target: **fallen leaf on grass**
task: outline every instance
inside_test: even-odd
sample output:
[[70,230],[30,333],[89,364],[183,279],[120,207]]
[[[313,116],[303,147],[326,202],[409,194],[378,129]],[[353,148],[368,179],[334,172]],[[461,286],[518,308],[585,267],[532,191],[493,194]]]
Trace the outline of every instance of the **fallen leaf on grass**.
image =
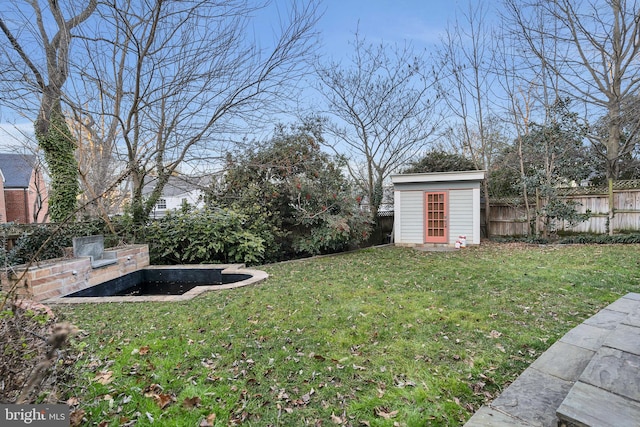
[[375,410],[375,414],[380,417],[388,420],[389,419],[393,418],[397,415],[399,411],[398,410],[392,411],[388,411],[388,409],[384,408],[376,408]]
[[145,355],[149,353],[150,351],[150,347],[148,346],[143,346],[139,348],[139,354],[141,355]]
[[152,397],[154,398],[154,399],[160,408],[161,409],[163,409],[173,402],[174,400],[173,396],[166,394],[161,393]]
[[158,384],[152,384],[148,386],[147,386],[143,391],[145,397],[152,397],[158,393],[162,392],[163,391],[162,387]]
[[113,375],[113,371],[102,371],[92,380],[103,385],[105,385],[110,383],[113,381],[112,377]]
[[500,337],[502,334],[501,332],[494,330],[492,330],[489,335],[489,338],[495,339]]
[[343,424],[343,422],[344,422],[342,418],[332,413],[331,415],[331,419],[334,424]]
[[204,419],[200,422],[199,427],[213,427],[216,418],[216,414],[214,413],[212,413],[209,415]]
[[506,351],[502,345],[498,343],[497,345],[496,343],[496,348],[502,352],[505,353]]
[[184,407],[189,408],[199,407],[201,403],[201,398],[200,398],[196,396],[189,398],[185,398],[182,403]]
[[78,409],[71,412],[70,417],[70,427],[77,427],[81,425],[85,414],[85,411],[81,409]]
[[70,397],[66,402],[68,406],[75,406],[79,404],[79,400],[78,397],[73,396],[75,397]]

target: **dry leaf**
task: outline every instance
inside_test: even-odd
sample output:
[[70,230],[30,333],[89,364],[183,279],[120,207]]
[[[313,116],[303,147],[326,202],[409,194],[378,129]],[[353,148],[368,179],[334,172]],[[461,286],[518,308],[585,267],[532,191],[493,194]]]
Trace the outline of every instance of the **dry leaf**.
[[332,413],[331,415],[331,419],[334,424],[343,424],[343,421],[341,417],[337,416],[336,415]]
[[92,380],[103,385],[105,385],[110,383],[114,380],[112,378],[113,372],[113,371],[102,371]]
[[216,414],[214,413],[212,413],[209,415],[204,419],[200,422],[199,427],[213,427],[216,418]]
[[66,402],[68,406],[75,406],[79,404],[79,400],[78,397],[72,396],[74,397],[70,397]]
[[201,398],[200,398],[196,396],[189,398],[185,398],[183,401],[183,406],[187,408],[190,408],[199,407],[201,403]]
[[143,390],[143,392],[145,397],[152,397],[159,393],[163,391],[162,387],[158,384],[152,384],[148,386]]
[[150,347],[148,346],[143,346],[139,348],[139,354],[141,355],[145,355],[149,353],[150,351]]
[[81,425],[85,414],[85,411],[81,409],[78,409],[71,412],[70,417],[70,427],[77,427]]
[[496,347],[502,352],[505,353],[506,351],[502,345],[498,343],[497,345],[496,343]]
[[153,396],[155,401],[161,409],[163,409],[169,405],[170,404],[171,404],[174,399],[171,395],[167,394],[160,393],[160,394]]
[[494,330],[492,330],[489,335],[489,338],[493,338],[494,339],[499,338],[502,334],[501,332]]
[[375,414],[380,417],[385,419],[389,419],[393,418],[397,415],[399,411],[397,410],[393,411],[389,411],[385,408],[376,408],[375,410]]

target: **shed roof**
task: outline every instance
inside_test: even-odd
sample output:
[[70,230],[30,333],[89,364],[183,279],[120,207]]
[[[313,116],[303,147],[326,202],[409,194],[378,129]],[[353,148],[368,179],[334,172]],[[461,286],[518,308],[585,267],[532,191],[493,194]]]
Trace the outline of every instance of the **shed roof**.
[[29,155],[5,153],[0,153],[0,169],[4,178],[4,188],[29,188],[31,178],[36,162],[36,155]]
[[486,178],[486,170],[477,170],[475,171],[462,171],[444,172],[424,173],[400,174],[392,175],[391,178],[393,184],[415,183],[441,182],[464,181],[480,181]]

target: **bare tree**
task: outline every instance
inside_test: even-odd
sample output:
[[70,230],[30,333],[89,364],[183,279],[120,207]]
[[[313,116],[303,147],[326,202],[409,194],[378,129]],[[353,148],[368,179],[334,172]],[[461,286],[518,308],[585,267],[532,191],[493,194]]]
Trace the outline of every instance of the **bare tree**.
[[[39,97],[39,106],[35,124],[35,133],[39,146],[42,148],[52,181],[49,199],[50,216],[53,221],[61,221],[73,214],[75,210],[78,191],[77,167],[74,155],[75,144],[64,119],[62,101],[64,96],[63,87],[69,77],[72,31],[85,22],[96,9],[97,0],[91,0],[76,11],[71,5],[61,5],[57,0],[48,0],[44,8],[38,0],[27,0],[23,2],[4,3],[9,9],[4,9],[0,15],[0,28],[9,43],[0,50],[3,63],[7,65],[7,72],[2,74],[5,87],[18,95],[22,93],[30,97]],[[16,105],[15,101],[9,99],[8,103]],[[32,16],[26,15],[29,9]]]
[[336,120],[326,128],[335,138],[335,144],[331,147],[339,154],[347,153],[349,171],[369,200],[371,212],[375,221],[382,198],[382,183],[399,167],[424,149],[435,130],[434,103],[437,97],[433,90],[436,80],[434,74],[428,68],[423,54],[414,52],[410,45],[398,46],[368,44],[356,34],[352,52],[348,66],[334,61],[327,64],[318,64],[316,70],[321,83],[317,88],[327,102],[329,114]]
[[[252,33],[252,16],[266,6],[245,0],[219,1],[190,0],[177,2],[160,0],[148,1],[118,0],[99,9],[100,20],[93,37],[84,39],[88,58],[76,71],[82,78],[82,84],[76,85],[78,103],[74,108],[82,113],[87,133],[98,139],[103,147],[113,147],[116,154],[125,164],[131,179],[133,214],[137,222],[144,221],[158,200],[169,177],[180,170],[180,166],[194,158],[219,158],[225,150],[224,146],[249,124],[253,126],[266,114],[286,104],[283,94],[293,94],[293,85],[304,72],[304,62],[313,53],[314,33],[313,28],[319,16],[316,2],[293,3],[286,18],[274,19],[273,40],[256,40]],[[143,198],[142,190],[150,175],[154,176],[154,189],[148,197]],[[95,131],[99,125],[105,131]]]
[[[542,0],[505,0],[506,11],[512,23],[523,38],[529,51],[540,59],[560,81],[567,95],[585,104],[588,119],[607,115],[607,132],[590,135],[604,150],[603,155],[607,178],[617,179],[621,155],[630,151],[629,144],[635,144],[635,139],[621,138],[622,105],[640,89],[640,65],[637,59],[640,49],[640,6],[634,1],[621,0],[589,1],[563,0],[550,1]],[[542,40],[556,45],[554,49],[543,49]]]
[[80,188],[79,203],[82,208],[81,213],[88,217],[106,217],[120,212],[123,205],[129,201],[128,194],[125,190],[123,185],[113,185],[116,181],[123,180],[126,173],[122,164],[116,157],[114,147],[108,144],[115,142],[104,138],[106,131],[103,125],[93,124],[89,118],[81,116],[81,112],[75,110],[73,114],[74,120],[68,120],[70,129],[77,141],[76,157],[78,164],[78,172],[80,180]]
[[[525,164],[528,162],[525,144],[535,119],[545,123],[555,118],[549,116],[552,106],[560,100],[558,77],[551,72],[546,61],[535,55],[529,55],[527,50],[522,48],[522,38],[519,29],[507,26],[508,20],[503,20],[500,33],[495,36],[495,72],[502,92],[500,105],[504,112],[503,116],[508,125],[515,140],[514,146],[517,156],[517,166],[520,177],[520,185],[525,206],[527,223],[532,226],[534,213],[531,208],[529,196],[530,191]],[[548,22],[544,20],[537,20],[538,29],[536,33],[539,51],[544,53],[543,58],[554,58],[558,56],[557,45],[541,35],[554,32],[553,27],[559,24],[555,22]],[[538,232],[541,224],[536,220],[531,232]]]
[[[504,142],[500,130],[501,125],[497,119],[491,102],[497,85],[495,72],[496,60],[492,33],[487,24],[487,10],[481,2],[473,6],[470,2],[468,9],[461,13],[462,22],[457,21],[447,30],[439,54],[444,76],[442,83],[443,95],[449,109],[455,137],[460,140],[462,151],[468,154],[475,163],[478,169],[487,170],[491,169],[494,156]],[[485,205],[486,234],[490,236],[490,200],[488,179],[484,179],[483,186]]]
[[533,81],[524,79],[519,70],[518,64],[522,64],[513,46],[509,45],[505,37],[501,37],[497,45],[496,70],[500,84],[505,96],[503,106],[505,112],[504,116],[509,127],[513,130],[517,157],[517,170],[520,177],[520,188],[524,203],[526,220],[527,224],[532,225],[532,218],[529,197],[529,190],[527,182],[524,178],[526,176],[523,147],[525,139],[529,133],[532,113],[535,103],[535,91],[536,85]]

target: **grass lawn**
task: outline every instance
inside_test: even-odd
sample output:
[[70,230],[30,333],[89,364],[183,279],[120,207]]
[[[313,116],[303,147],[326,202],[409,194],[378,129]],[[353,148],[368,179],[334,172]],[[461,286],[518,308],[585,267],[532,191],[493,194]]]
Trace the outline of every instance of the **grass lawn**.
[[640,245],[536,246],[490,244],[453,252],[421,252],[409,249],[388,247],[263,267],[271,277],[260,285],[206,294],[186,303],[121,303],[56,307],[57,312],[84,331],[72,343],[81,352],[74,368],[77,375],[68,395],[91,425],[108,426],[129,425],[206,426],[210,425],[285,426],[413,426],[462,424],[483,404],[494,398],[549,346],[577,324],[629,291],[640,291]]

